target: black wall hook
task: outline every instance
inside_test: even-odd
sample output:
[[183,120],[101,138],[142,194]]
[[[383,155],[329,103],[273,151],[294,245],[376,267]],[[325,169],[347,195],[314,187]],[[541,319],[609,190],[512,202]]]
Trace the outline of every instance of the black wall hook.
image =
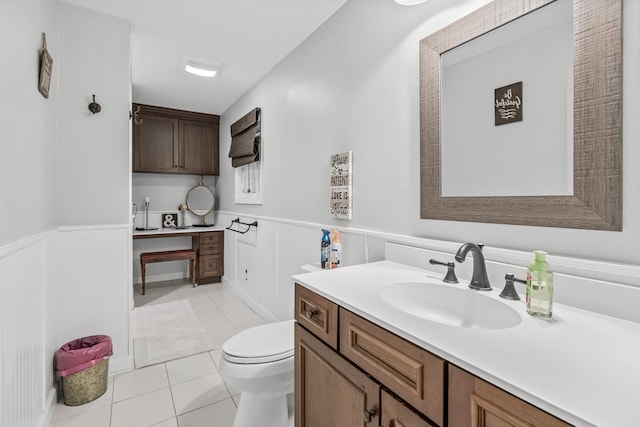
[[92,95],[93,99],[93,102],[88,105],[88,109],[95,115],[95,114],[100,112],[101,111],[101,107],[95,100],[95,95],[96,94]]

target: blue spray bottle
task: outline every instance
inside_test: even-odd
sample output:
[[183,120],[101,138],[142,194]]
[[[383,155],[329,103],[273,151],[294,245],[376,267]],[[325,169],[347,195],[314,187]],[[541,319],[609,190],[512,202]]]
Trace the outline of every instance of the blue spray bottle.
[[330,246],[331,246],[330,231],[322,228],[323,234],[321,241],[321,268],[326,269],[330,268],[330,260],[329,258],[331,249]]

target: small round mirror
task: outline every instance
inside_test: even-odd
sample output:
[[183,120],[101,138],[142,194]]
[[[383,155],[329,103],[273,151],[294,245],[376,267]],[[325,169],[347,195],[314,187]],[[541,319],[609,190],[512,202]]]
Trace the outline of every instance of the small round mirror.
[[202,184],[199,184],[190,189],[186,198],[186,204],[189,211],[196,215],[201,217],[201,224],[194,224],[194,226],[209,226],[205,222],[205,216],[213,211],[215,203],[215,197],[212,189]]

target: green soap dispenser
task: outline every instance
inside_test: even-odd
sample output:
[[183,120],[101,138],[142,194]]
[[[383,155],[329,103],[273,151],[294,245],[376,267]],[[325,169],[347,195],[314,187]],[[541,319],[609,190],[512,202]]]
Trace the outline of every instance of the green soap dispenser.
[[553,275],[546,260],[547,253],[543,251],[534,251],[534,260],[530,265],[527,273],[526,296],[526,302],[527,312],[532,316],[548,318],[552,316],[553,290]]

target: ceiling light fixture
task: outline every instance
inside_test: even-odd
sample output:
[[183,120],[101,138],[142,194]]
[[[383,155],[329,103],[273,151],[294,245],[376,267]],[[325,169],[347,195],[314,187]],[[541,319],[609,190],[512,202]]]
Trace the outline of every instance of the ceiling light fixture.
[[428,0],[395,0],[396,3],[407,6],[416,5],[426,2]]
[[199,76],[204,77],[213,77],[220,71],[221,67],[220,63],[200,58],[185,57],[183,61],[183,67],[186,72]]

